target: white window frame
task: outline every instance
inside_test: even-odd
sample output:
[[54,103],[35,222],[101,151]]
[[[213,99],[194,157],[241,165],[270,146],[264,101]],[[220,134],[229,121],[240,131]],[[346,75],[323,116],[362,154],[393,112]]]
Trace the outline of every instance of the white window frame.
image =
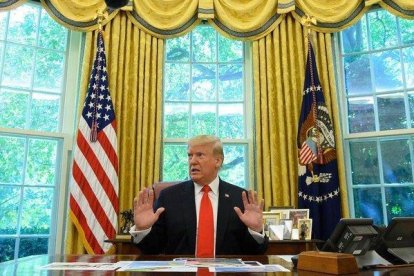
[[[78,113],[78,102],[81,66],[81,62],[83,50],[84,36],[82,33],[68,30],[68,46],[65,59],[64,80],[63,79],[64,86],[61,95],[61,111],[59,115],[59,119],[60,123],[57,132],[46,132],[24,129],[4,128],[0,127],[0,135],[14,136],[28,139],[33,138],[48,138],[58,141],[57,164],[61,165],[55,170],[59,173],[56,177],[56,186],[54,186],[55,193],[52,208],[50,228],[48,250],[48,254],[64,254],[66,233],[68,201],[68,187],[71,173],[70,172],[72,156],[72,149],[77,127],[76,120]],[[19,253],[18,241],[16,248],[14,261],[16,261]],[[28,2],[29,5],[40,5],[40,3]],[[16,238],[20,239],[23,235],[19,234]],[[16,185],[16,187],[22,187],[22,185]],[[34,237],[38,235],[29,235]],[[23,184],[24,188],[27,185]]]
[[[221,139],[224,146],[229,145],[235,145],[240,144],[245,145],[247,150],[245,164],[245,179],[247,186],[243,188],[250,189],[255,189],[254,178],[254,157],[253,153],[254,141],[254,130],[253,119],[254,115],[253,98],[253,70],[252,47],[251,42],[243,41],[244,63],[243,78],[244,84],[244,103],[243,107],[244,117],[244,122],[245,138],[241,139]],[[164,151],[164,145],[169,144],[186,145],[188,138],[164,138],[163,134],[162,147],[162,154]],[[163,179],[163,156],[161,156],[161,167],[160,171],[161,175],[161,179]],[[163,114],[165,114],[165,99],[163,96]],[[163,83],[163,92],[165,85],[165,77]],[[164,60],[164,71],[166,62]],[[192,105],[192,101],[190,99],[190,106]],[[191,125],[189,125],[189,129],[191,130]],[[191,60],[188,64],[192,64]],[[162,129],[162,133],[164,133],[164,129]],[[218,47],[217,43],[216,47]]]
[[[414,187],[414,183],[392,184],[384,183],[384,177],[382,166],[382,158],[380,146],[380,142],[387,138],[404,139],[412,140],[410,144],[413,178],[414,180],[414,159],[412,147],[414,144],[414,128],[410,128],[394,130],[382,130],[359,133],[349,133],[348,120],[347,96],[345,92],[345,75],[343,63],[342,61],[343,57],[340,33],[333,34],[333,50],[335,54],[335,66],[337,74],[337,94],[339,103],[340,117],[344,155],[349,208],[351,217],[355,217],[354,193],[354,188],[360,189],[369,188],[381,188],[382,219],[384,224],[388,224],[388,219],[386,204],[385,189],[391,187]],[[352,180],[352,171],[350,151],[350,142],[371,142],[375,140],[377,148],[380,184],[359,184],[353,185]],[[373,96],[375,104],[374,105],[375,123],[376,129],[379,129],[378,112],[376,100],[378,96],[385,94],[396,93],[402,93],[406,94],[413,89],[407,89],[404,85],[403,89],[390,91],[372,93],[368,96]],[[402,47],[400,45],[388,48],[387,51],[394,49],[399,51]],[[373,50],[371,49],[363,52],[369,54],[375,52],[379,52],[384,50]],[[402,69],[403,85],[405,82],[404,65],[402,65]],[[406,114],[407,121],[410,119],[410,114]],[[408,106],[407,99],[405,95],[405,105]],[[370,36],[368,33],[368,44],[370,44]],[[365,20],[365,15],[359,20]],[[371,65],[371,74],[373,69]],[[369,63],[372,63],[371,58]],[[364,96],[362,93],[360,96]]]

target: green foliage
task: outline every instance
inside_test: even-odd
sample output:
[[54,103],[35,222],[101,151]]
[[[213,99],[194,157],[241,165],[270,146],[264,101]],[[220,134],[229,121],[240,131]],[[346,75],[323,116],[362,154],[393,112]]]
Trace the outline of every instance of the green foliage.
[[48,238],[38,238],[35,237],[31,238],[21,238],[20,243],[20,245],[18,257],[21,258],[27,256],[36,255],[47,254],[48,252]]
[[15,238],[0,238],[0,263],[3,262],[7,261],[12,260],[14,259],[15,245]]
[[[184,37],[167,40],[164,80],[164,138],[185,140],[191,136],[202,134],[208,134],[217,135],[221,138],[232,139],[244,139],[246,134],[244,120],[244,100],[243,57],[244,53],[243,42],[231,40],[223,37],[211,27],[204,25],[198,27]],[[165,143],[163,151],[163,180],[183,180],[188,178],[188,169],[185,144],[177,144]],[[246,182],[246,167],[244,145],[232,146],[225,144],[225,162],[220,172],[220,177],[245,188]]]
[[[26,4],[7,12],[0,13],[0,127],[24,129],[31,129],[35,131],[55,132],[59,130],[61,106],[61,96],[67,44],[68,40],[68,30],[53,20],[39,5]],[[33,138],[23,135],[16,137],[3,134],[0,139],[0,262],[14,259],[15,243],[19,239],[19,257],[47,253],[51,226],[52,209],[56,194],[56,179],[59,166],[58,161],[59,144],[57,139]],[[17,236],[17,238],[4,237],[5,234]],[[43,233],[43,237],[31,236]]]

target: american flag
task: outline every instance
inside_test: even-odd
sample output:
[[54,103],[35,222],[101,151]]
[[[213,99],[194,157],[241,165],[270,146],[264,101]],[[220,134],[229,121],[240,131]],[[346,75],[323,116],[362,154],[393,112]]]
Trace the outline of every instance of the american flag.
[[117,215],[119,210],[118,201],[118,165],[116,123],[113,105],[109,90],[104,43],[102,32],[99,30],[97,40],[97,51],[89,82],[88,89],[82,113],[79,123],[76,145],[74,152],[73,172],[73,182],[70,189],[70,216],[80,235],[84,246],[89,254],[104,254],[111,246],[103,240],[115,238],[117,226]]

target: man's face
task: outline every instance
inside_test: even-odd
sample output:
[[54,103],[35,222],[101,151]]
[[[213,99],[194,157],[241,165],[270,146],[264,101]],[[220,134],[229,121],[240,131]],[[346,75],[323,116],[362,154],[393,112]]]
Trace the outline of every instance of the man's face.
[[189,175],[193,181],[201,185],[207,185],[216,178],[219,169],[221,165],[222,161],[220,155],[214,156],[213,151],[213,144],[207,144],[205,145],[193,145],[189,146],[187,151],[188,153]]

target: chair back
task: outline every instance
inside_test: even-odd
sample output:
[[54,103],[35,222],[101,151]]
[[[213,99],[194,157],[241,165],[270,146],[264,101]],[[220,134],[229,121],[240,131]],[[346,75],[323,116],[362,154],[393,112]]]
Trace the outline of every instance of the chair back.
[[171,181],[169,182],[157,182],[152,185],[152,187],[154,191],[154,200],[157,200],[161,191],[166,188],[176,184],[181,182],[179,181]]

